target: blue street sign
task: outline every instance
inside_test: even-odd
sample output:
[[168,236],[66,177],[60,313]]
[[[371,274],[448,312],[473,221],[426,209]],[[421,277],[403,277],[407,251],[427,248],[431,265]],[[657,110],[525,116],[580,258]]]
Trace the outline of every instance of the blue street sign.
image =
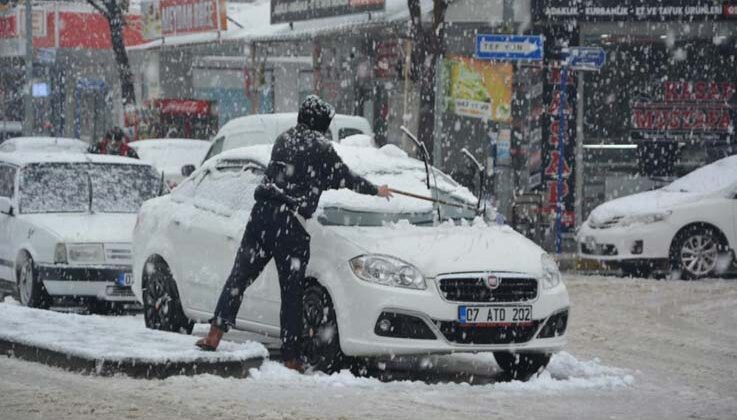
[[541,61],[543,57],[543,38],[539,35],[504,35],[480,34],[476,36],[475,57],[478,59],[520,61]]
[[563,57],[570,69],[577,70],[600,70],[605,63],[606,59],[606,53],[602,48],[596,47],[571,47],[563,50]]

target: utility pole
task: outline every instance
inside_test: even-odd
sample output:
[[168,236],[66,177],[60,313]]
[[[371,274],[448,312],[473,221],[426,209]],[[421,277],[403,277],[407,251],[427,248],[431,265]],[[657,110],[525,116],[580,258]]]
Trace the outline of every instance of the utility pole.
[[25,111],[23,125],[23,129],[24,135],[29,136],[33,134],[33,107],[32,96],[33,74],[33,42],[32,19],[32,5],[31,0],[25,0],[25,34],[26,40],[25,57],[25,86],[24,107]]

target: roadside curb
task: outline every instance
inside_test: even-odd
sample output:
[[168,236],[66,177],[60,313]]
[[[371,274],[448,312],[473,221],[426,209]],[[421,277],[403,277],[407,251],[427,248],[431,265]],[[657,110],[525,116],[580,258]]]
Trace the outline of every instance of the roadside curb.
[[186,362],[153,362],[130,358],[115,360],[106,360],[102,358],[88,358],[42,347],[19,343],[0,338],[0,354],[28,361],[46,364],[46,365],[84,374],[103,376],[111,376],[119,374],[141,379],[164,379],[171,376],[180,375],[189,376],[203,374],[210,374],[225,377],[245,378],[249,376],[249,370],[253,368],[259,368],[265,360],[261,357],[232,361],[210,361],[202,359]]

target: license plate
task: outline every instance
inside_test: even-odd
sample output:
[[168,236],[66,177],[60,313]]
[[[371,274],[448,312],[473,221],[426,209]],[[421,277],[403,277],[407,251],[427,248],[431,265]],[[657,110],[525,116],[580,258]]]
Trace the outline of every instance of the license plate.
[[528,323],[532,321],[531,314],[532,310],[530,305],[495,305],[491,306],[459,306],[459,322],[462,324],[513,324]]
[[117,279],[116,283],[120,286],[123,287],[131,286],[132,282],[132,273],[119,273]]

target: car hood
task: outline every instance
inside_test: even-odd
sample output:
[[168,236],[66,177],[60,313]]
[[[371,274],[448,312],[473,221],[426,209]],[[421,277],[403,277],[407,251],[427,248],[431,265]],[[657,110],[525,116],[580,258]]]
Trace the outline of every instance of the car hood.
[[542,274],[541,259],[542,249],[523,236],[507,226],[487,226],[483,225],[465,226],[457,226],[446,224],[434,227],[421,227],[398,223],[382,227],[359,227],[331,226],[326,228],[354,244],[361,252],[391,255],[413,264],[426,276],[431,277],[444,273],[484,271],[517,272],[526,273],[538,276]]
[[58,237],[61,242],[129,243],[132,241],[132,234],[136,219],[136,214],[128,213],[84,213],[82,214],[41,214],[23,215],[24,220],[33,226],[47,231]]
[[705,194],[689,192],[681,192],[658,189],[660,190],[649,191],[618,198],[604,203],[594,209],[589,217],[589,221],[595,224],[603,223],[615,217],[638,215],[655,213],[667,211],[679,206],[695,202],[703,198]]

